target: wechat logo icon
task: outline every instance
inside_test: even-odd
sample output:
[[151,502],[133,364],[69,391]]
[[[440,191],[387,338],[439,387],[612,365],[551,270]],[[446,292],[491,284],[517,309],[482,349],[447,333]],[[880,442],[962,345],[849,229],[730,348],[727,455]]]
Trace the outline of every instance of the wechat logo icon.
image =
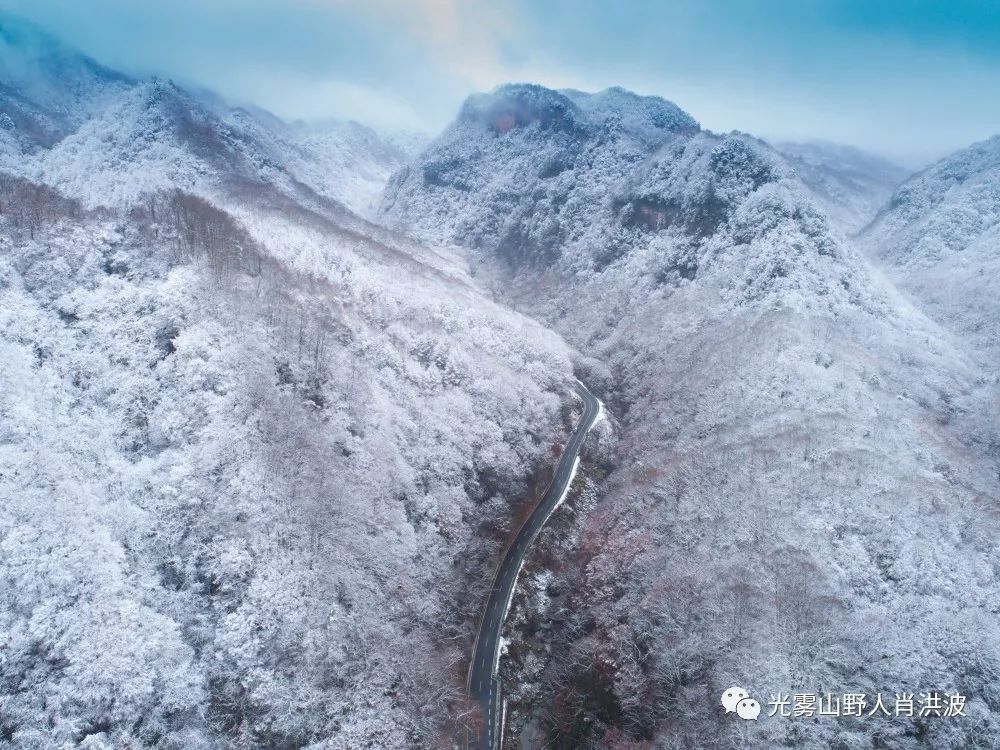
[[721,701],[727,713],[731,713],[737,710],[738,703],[743,700],[749,698],[749,693],[741,687],[734,686],[723,693]]
[[760,703],[751,697],[747,691],[740,687],[734,686],[725,691],[722,695],[721,702],[727,713],[731,713],[735,712],[739,717],[745,720],[752,720],[756,721],[760,713],[761,709]]

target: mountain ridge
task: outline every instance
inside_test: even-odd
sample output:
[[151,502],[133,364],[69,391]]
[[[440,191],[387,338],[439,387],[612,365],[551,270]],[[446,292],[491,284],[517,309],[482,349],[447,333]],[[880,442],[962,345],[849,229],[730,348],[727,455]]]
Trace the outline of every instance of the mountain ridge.
[[985,362],[995,363],[1000,355],[1000,329],[996,326],[1000,315],[993,282],[1000,270],[1000,264],[995,249],[1000,232],[1000,136],[995,136],[958,151],[931,165],[902,184],[879,214],[860,236],[861,245],[888,273],[893,280],[923,305],[935,319],[970,343]]
[[0,130],[0,166],[30,179],[52,184],[90,206],[135,203],[144,191],[160,189],[169,182],[210,197],[222,177],[278,186],[295,195],[303,185],[324,200],[335,201],[366,216],[389,173],[403,162],[408,152],[361,126],[333,121],[308,125],[286,123],[271,114],[233,107],[208,92],[191,92],[165,78],[134,78],[112,71],[34,27],[5,16],[0,19],[0,30],[7,29],[0,64],[9,83],[4,106],[10,127]]

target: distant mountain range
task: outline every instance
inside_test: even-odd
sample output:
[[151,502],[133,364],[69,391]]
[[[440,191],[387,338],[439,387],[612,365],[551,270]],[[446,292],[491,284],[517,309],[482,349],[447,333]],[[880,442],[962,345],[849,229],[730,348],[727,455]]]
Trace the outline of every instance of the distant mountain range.
[[861,237],[862,244],[888,271],[891,277],[914,297],[930,315],[973,345],[991,369],[1000,364],[1000,301],[997,294],[997,282],[1000,272],[1000,135],[964,149],[934,164],[900,185],[874,222]]
[[852,236],[864,228],[889,199],[892,193],[910,174],[907,170],[884,159],[848,146],[819,142],[803,143],[779,143],[774,146],[788,161],[802,181],[807,184],[830,218],[847,233]]
[[390,173],[401,165],[419,139],[387,139],[355,122],[285,123],[263,110],[231,107],[209,94],[188,92],[171,82],[155,79],[138,81],[104,67],[22,23],[7,21],[0,30],[0,60],[6,73],[0,95],[4,120],[0,125],[5,168],[54,185],[91,206],[130,202],[145,192],[176,184],[190,190],[223,185],[234,191],[251,182],[274,183],[292,194],[307,189],[325,199],[337,201],[359,213],[367,213]]

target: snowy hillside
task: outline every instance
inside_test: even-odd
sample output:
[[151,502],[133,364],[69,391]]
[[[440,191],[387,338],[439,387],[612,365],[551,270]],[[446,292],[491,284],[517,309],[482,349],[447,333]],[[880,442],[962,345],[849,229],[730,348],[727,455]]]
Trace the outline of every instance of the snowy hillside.
[[799,177],[812,191],[828,214],[846,234],[853,235],[865,227],[888,200],[892,193],[910,174],[908,170],[882,158],[848,146],[819,142],[793,143],[775,143],[775,148],[787,159]]
[[284,123],[268,113],[244,109],[226,112],[226,123],[253,133],[283,165],[295,179],[307,185],[321,195],[340,202],[361,216],[370,216],[390,175],[421,149],[423,142],[418,135],[380,135],[370,128],[356,122],[333,121]]
[[[709,134],[671,103],[614,90],[588,95],[513,84],[470,99],[454,123],[387,186],[380,211],[388,223],[431,243],[468,246],[478,274],[498,295],[550,325],[603,364],[588,373],[622,423],[622,437],[595,506],[576,520],[583,532],[568,532],[556,577],[513,613],[524,645],[511,669],[510,731],[571,747],[828,748],[832,747],[957,748],[1000,733],[993,679],[1000,673],[1000,630],[993,615],[999,593],[995,506],[999,498],[995,392],[955,338],[926,317],[877,274],[833,225],[795,162],[748,136]],[[800,692],[959,691],[973,697],[975,720],[962,722],[913,719],[729,722],[718,719],[717,696],[736,683],[761,696]]]
[[[905,182],[857,239],[903,175],[893,165],[849,148],[818,144],[770,144],[743,133],[713,134],[672,102],[615,88],[592,94],[519,83],[468,98],[452,125],[430,143],[345,122],[297,123],[162,79],[119,74],[26,24],[0,15],[0,749],[172,749],[451,750],[480,720],[464,686],[472,641],[499,554],[547,481],[580,406],[569,393],[576,374],[607,404],[571,490],[527,558],[502,643],[507,746],[581,750],[959,749],[989,747],[1000,734],[1000,438],[995,245],[1000,235],[1000,139],[974,145]],[[760,698],[798,693],[964,694],[967,716],[772,717],[745,723],[721,716],[717,696],[736,683]]]
[[286,123],[262,110],[232,108],[214,96],[187,92],[171,82],[156,79],[135,81],[107,69],[21,22],[0,18],[0,66],[3,73],[0,168],[54,186],[91,207],[133,204],[147,191],[174,185],[208,196],[247,189],[260,182],[305,201],[307,191],[326,201],[335,201],[362,215],[367,214],[386,179],[409,155],[410,142],[385,139],[356,122]]
[[879,216],[861,237],[864,246],[900,286],[912,294],[936,320],[972,343],[994,368],[1000,361],[1000,298],[997,293],[997,280],[1000,276],[1000,254],[997,250],[1000,239],[1000,135],[958,152],[936,163],[900,186]]
[[[34,32],[27,48],[2,20],[5,64],[20,53],[21,78],[3,77],[5,139],[0,170],[0,748],[435,748],[467,719],[461,671],[488,573],[513,517],[570,425],[572,368],[567,347],[557,335],[486,298],[469,280],[464,261],[376,228],[343,207],[371,192],[399,152],[360,127],[285,125],[259,113],[226,111],[170,83],[119,77]],[[46,137],[27,131],[25,112],[33,115]]]
[[109,100],[134,84],[129,78],[106,68],[70,49],[31,26],[4,16],[0,22],[0,140],[5,152],[30,152],[41,146],[49,146],[77,127],[90,115],[106,105]]

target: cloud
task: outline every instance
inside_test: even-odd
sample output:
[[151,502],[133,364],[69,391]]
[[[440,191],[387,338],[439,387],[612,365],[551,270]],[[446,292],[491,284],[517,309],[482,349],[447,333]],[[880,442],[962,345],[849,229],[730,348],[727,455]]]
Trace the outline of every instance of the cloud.
[[912,8],[863,0],[819,0],[791,5],[783,0],[705,0],[701,2],[578,0],[133,0],[0,0],[0,5],[28,17],[107,64],[137,75],[159,74],[215,89],[226,96],[263,105],[288,118],[347,117],[436,131],[453,117],[465,95],[513,80],[594,91],[614,84],[673,99],[708,127],[720,130],[735,128],[783,138],[824,138],[894,152],[950,149],[993,134],[1000,123],[1000,99],[983,95],[1000,85],[1000,49],[993,43],[1000,28],[1000,15],[979,0],[957,0],[946,9],[934,0],[914,0]]
[[330,6],[367,19],[385,29],[400,30],[410,42],[418,46],[441,71],[461,79],[476,88],[488,88],[508,79],[510,66],[505,62],[505,49],[520,40],[520,31],[527,22],[510,3],[500,1],[488,2],[481,0],[305,0],[309,3]]
[[428,121],[409,104],[390,91],[386,91],[370,86],[333,77],[319,77],[292,70],[267,69],[240,69],[227,79],[220,79],[215,82],[233,100],[263,107],[285,119],[352,119],[390,131],[402,130],[427,131],[438,125]]

